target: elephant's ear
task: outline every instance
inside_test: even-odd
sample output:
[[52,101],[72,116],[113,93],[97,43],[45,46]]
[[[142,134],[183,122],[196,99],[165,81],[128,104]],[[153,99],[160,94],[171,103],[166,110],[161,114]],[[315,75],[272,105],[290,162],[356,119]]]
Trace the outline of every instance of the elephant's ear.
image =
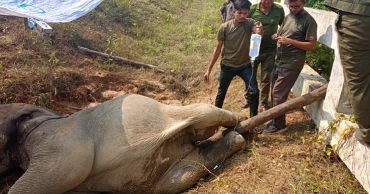
[[1,105],[0,108],[0,150],[3,150],[7,144],[10,136],[9,132],[13,130],[10,129],[13,128],[9,119],[9,113],[11,108],[11,104],[7,104],[5,105]]
[[22,143],[27,137],[30,132],[31,132],[41,124],[46,121],[52,119],[64,118],[63,116],[53,111],[32,105],[24,104],[12,104],[8,105],[3,105],[0,109],[0,113],[5,113],[5,115],[0,116],[1,121],[0,122],[0,139],[2,133],[7,138],[7,142],[11,141],[15,141],[18,143]]

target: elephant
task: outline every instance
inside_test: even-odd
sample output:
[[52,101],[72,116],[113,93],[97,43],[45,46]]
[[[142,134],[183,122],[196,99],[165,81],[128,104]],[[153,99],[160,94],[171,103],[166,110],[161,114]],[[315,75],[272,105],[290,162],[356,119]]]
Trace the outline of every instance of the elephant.
[[[8,172],[14,167],[20,167],[24,172],[10,189],[8,194],[88,193],[176,193],[181,192],[191,187],[218,164],[234,153],[242,149],[246,142],[244,138],[232,129],[238,125],[243,118],[236,114],[209,104],[200,103],[183,106],[166,105],[147,97],[134,94],[128,94],[112,99],[94,107],[82,110],[67,117],[48,109],[29,104],[17,103],[0,105],[0,174]],[[231,130],[216,142],[205,147],[197,147],[197,142],[210,138],[220,126]]]

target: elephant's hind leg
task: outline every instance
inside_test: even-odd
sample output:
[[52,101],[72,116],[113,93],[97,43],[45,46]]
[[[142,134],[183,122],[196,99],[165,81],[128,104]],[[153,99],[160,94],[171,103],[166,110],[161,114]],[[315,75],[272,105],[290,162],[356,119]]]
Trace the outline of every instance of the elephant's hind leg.
[[86,179],[90,172],[94,161],[93,144],[89,141],[81,139],[77,140],[73,138],[69,139],[61,138],[59,141],[50,143],[43,143],[37,146],[36,150],[33,150],[30,159],[30,164],[27,170],[13,186],[10,190],[8,194],[54,194],[58,193],[59,194],[71,190],[80,184]]

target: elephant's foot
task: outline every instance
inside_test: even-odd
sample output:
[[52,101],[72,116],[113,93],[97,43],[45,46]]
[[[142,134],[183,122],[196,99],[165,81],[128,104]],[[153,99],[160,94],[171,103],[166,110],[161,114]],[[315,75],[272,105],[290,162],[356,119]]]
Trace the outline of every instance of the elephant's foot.
[[183,159],[177,164],[172,167],[166,174],[156,185],[155,193],[177,193],[182,191],[194,185],[201,178],[207,175],[211,169],[212,169],[217,165],[225,160],[225,158],[229,157],[236,152],[242,149],[245,144],[245,139],[238,133],[234,131],[228,133],[225,137],[214,143],[207,148],[203,149],[196,149]]
[[[214,135],[207,139],[196,143],[196,146],[202,150],[202,149],[206,149],[215,143],[219,140],[223,138],[229,133],[233,131],[235,131],[235,127],[231,128],[220,128]],[[241,134],[245,141],[249,142],[256,141],[258,136],[258,134],[253,132],[246,132],[242,134]]]

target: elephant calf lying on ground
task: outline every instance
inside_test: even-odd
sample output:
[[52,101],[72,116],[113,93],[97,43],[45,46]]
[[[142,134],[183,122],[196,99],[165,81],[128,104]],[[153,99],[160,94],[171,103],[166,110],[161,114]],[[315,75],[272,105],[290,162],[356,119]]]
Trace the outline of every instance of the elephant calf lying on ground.
[[25,172],[10,189],[10,194],[82,193],[97,193],[101,192],[116,193],[175,193],[180,192],[194,185],[199,179],[207,174],[207,169],[212,168],[231,154],[239,150],[245,142],[241,135],[235,132],[228,133],[225,137],[205,149],[200,149],[195,146],[195,142],[206,139],[211,136],[219,126],[232,127],[238,124],[240,118],[231,112],[206,104],[196,104],[185,106],[175,106],[165,105],[146,97],[138,95],[124,95],[91,108],[76,113],[68,117],[64,117],[50,110],[27,104],[14,104],[0,105],[0,174],[16,166],[20,166]]

